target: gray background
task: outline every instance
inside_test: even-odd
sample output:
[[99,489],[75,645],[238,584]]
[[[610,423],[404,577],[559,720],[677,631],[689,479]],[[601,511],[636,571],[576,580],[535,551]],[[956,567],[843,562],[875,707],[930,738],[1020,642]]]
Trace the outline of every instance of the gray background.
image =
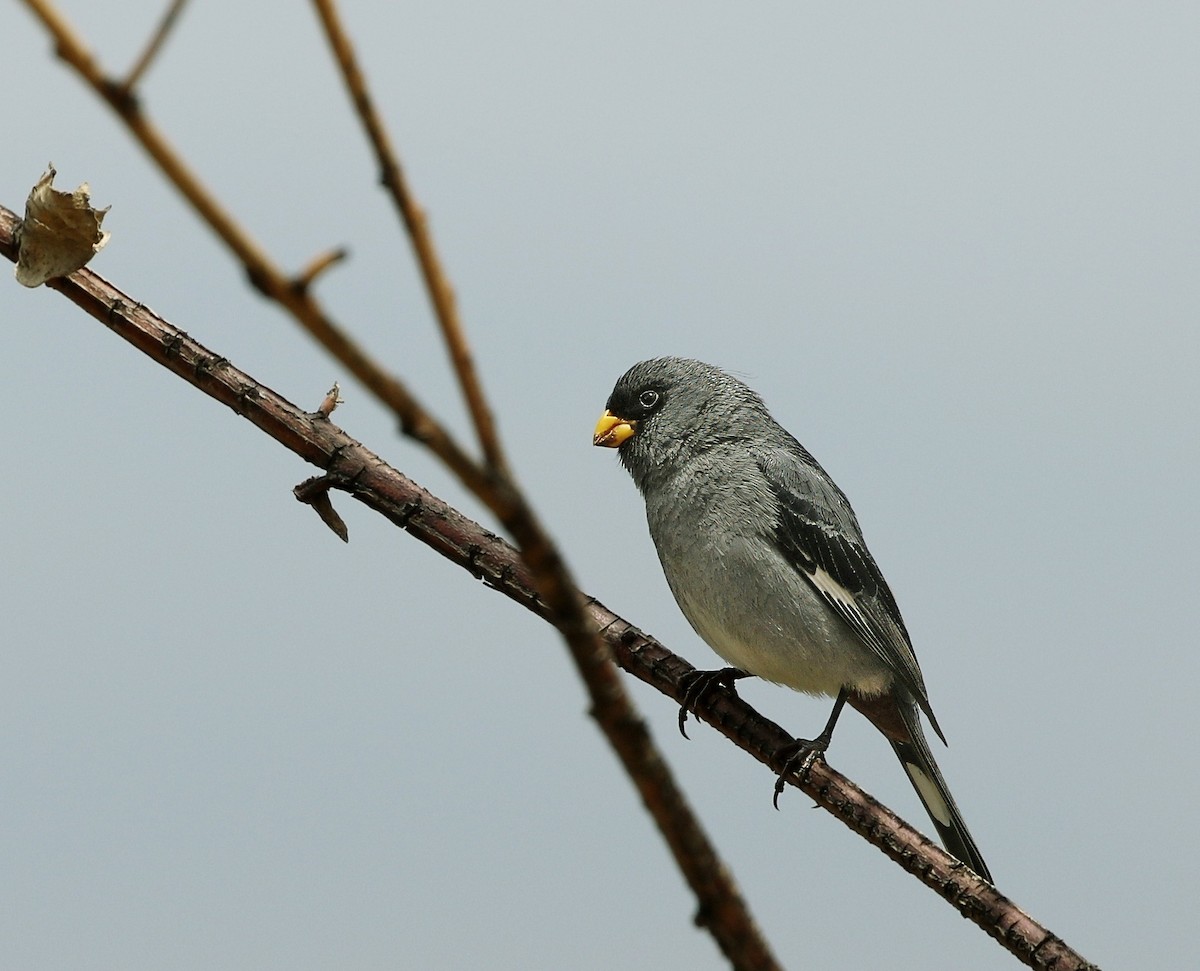
[[[1103,966],[1187,966],[1192,960],[1198,879],[1194,556],[1200,239],[1197,182],[1200,9],[1193,3],[816,4],[679,2],[367,4],[345,5],[368,74],[441,247],[517,469],[586,589],[703,667],[717,662],[676,612],[647,536],[639,498],[612,454],[590,448],[590,430],[616,377],[634,360],[667,352],[697,356],[742,373],[847,490],[903,609],[951,747],[938,757],[1003,891]],[[585,700],[553,632],[363,509],[341,501],[352,542],[344,547],[289,492],[311,470],[242,421],[144,359],[53,293],[0,284],[5,409],[0,719],[0,966],[15,968],[716,968],[722,966],[634,793],[584,714]],[[319,284],[333,312],[459,430],[467,429],[402,238],[307,4],[195,2],[143,89],[150,111],[220,197],[287,268],[348,242],[354,258]],[[340,424],[420,481],[477,516],[472,504],[345,374],[258,296],[91,94],[58,63],[32,17],[11,3],[0,16],[6,58],[0,200],[15,209],[50,159],[64,188],[88,179],[114,238],[93,268],[286,396],[314,408],[334,378],[344,382]],[[678,738],[671,702],[630,685],[786,966],[1008,969],[1015,963],[979,931],[794,791],[772,812],[770,774],[704,727]],[[860,717],[845,719],[830,761],[922,828],[927,824],[887,746]],[[68,12],[108,68],[129,65],[165,3],[75,3]],[[749,684],[744,695],[800,735],[819,729],[828,705],[773,686]]]

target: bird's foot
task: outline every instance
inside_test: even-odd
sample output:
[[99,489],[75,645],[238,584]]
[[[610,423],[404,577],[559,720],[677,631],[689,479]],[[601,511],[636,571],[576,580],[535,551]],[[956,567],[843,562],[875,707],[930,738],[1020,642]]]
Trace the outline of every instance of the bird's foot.
[[732,667],[726,667],[718,670],[708,671],[697,670],[688,673],[680,681],[684,691],[678,715],[678,726],[683,737],[688,738],[685,725],[689,712],[717,686],[723,686],[737,698],[736,681],[749,676],[748,672]]
[[784,790],[786,778],[793,773],[798,773],[803,779],[818,760],[822,760],[830,742],[830,736],[824,733],[815,739],[810,740],[797,738],[791,743],[783,746],[776,752],[776,758],[781,766],[774,788],[773,805],[775,809],[779,809],[778,800]]
[[822,759],[830,743],[833,731],[846,702],[850,697],[852,691],[844,685],[839,691],[830,715],[822,732],[815,739],[809,740],[797,738],[792,743],[782,746],[776,754],[777,761],[782,765],[774,787],[773,804],[778,811],[778,800],[784,788],[786,777],[796,771],[804,780],[812,766],[818,759]]

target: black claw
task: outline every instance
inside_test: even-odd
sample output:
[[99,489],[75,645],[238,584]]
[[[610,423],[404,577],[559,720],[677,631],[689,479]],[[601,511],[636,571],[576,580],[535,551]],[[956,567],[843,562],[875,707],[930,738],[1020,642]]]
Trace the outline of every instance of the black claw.
[[784,789],[786,777],[793,772],[798,772],[804,782],[813,764],[827,752],[835,725],[849,696],[849,690],[843,687],[836,698],[831,714],[823,731],[814,740],[797,739],[788,745],[783,746],[776,754],[777,761],[781,761],[781,768],[774,787],[773,804],[778,811],[778,800]]
[[830,739],[824,735],[812,740],[796,739],[791,743],[782,747],[777,754],[777,759],[781,759],[782,764],[775,783],[772,802],[775,809],[779,810],[778,801],[784,790],[787,776],[797,772],[803,780],[817,760],[823,758],[829,744]]
[[686,731],[685,725],[688,715],[688,708],[683,704],[681,704],[678,713],[678,728],[681,735],[686,739],[690,740],[690,735],[689,737]]
[[694,709],[717,685],[723,686],[737,698],[737,692],[735,682],[740,679],[749,676],[748,672],[732,667],[728,667],[712,671],[691,671],[680,680],[684,691],[678,715],[678,728],[684,738],[688,738],[685,725],[690,709]]

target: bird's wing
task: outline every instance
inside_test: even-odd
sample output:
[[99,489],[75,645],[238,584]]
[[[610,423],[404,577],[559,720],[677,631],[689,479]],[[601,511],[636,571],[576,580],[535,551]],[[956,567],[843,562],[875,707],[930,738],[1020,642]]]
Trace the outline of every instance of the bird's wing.
[[812,456],[794,441],[788,446],[771,449],[757,456],[757,463],[779,501],[775,540],[789,564],[801,574],[868,647],[885,662],[929,718],[938,736],[942,736],[929,705],[925,686],[907,631],[892,593],[863,540],[858,523],[849,502]]

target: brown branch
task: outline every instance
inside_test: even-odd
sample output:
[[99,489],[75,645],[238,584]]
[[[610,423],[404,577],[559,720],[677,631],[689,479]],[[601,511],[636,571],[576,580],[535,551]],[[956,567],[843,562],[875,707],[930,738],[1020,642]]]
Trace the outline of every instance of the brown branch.
[[277,267],[250,234],[226,211],[146,115],[137,99],[105,74],[75,32],[49,0],[24,0],[25,4],[45,26],[54,39],[56,52],[114,111],[132,135],[196,211],[241,261],[251,284],[290,313],[301,326],[397,415],[402,431],[426,446],[499,516],[507,512],[508,499],[492,487],[492,480],[396,377],[384,370],[327,314],[308,288],[294,286],[294,280]]
[[501,476],[507,477],[507,466],[491,412],[486,401],[459,315],[452,287],[438,257],[426,216],[409,187],[401,164],[371,97],[348,35],[342,25],[334,0],[313,0],[354,106],[376,155],[380,168],[380,181],[388,190],[411,240],[427,291],[462,390],[486,461]]
[[[551,620],[563,635],[581,676],[597,703],[627,705],[628,701],[616,699],[617,686],[609,680],[606,648],[597,639],[565,562],[511,476],[454,299],[453,292],[439,258],[424,214],[415,198],[369,92],[349,38],[341,22],[334,0],[313,0],[354,106],[379,162],[382,182],[388,189],[410,237],[421,273],[497,492],[508,500],[497,515],[516,540],[524,562],[529,566],[540,594],[551,608]],[[649,802],[654,794],[643,790],[643,797]]]
[[337,407],[344,402],[340,395],[340,389],[339,384],[336,380],[323,399],[316,412],[327,419]]
[[144,50],[120,86],[123,97],[131,94],[141,77],[150,66],[177,20],[187,0],[173,0]]
[[302,292],[306,291],[316,280],[319,276],[338,263],[346,260],[350,252],[344,247],[337,247],[320,254],[313,258],[292,280],[292,286]]
[[[300,457],[326,471],[320,490],[342,489],[514,601],[547,619],[555,612],[540,595],[531,572],[514,549],[405,477],[320,415],[302,411],[117,290],[87,269],[48,284],[163,366],[246,418]],[[787,780],[919,879],[1030,967],[1069,971],[1091,971],[1094,967],[1003,895],[825,763],[817,761],[805,778]],[[720,944],[736,967],[775,967],[717,858],[704,856],[704,835],[696,823],[692,830],[679,830],[681,863],[702,901],[699,922],[721,929]],[[692,667],[593,599],[586,598],[587,613],[623,668],[676,701],[682,700],[681,679]],[[736,697],[715,691],[698,706],[698,715],[741,748],[770,767],[775,752],[792,737]],[[646,726],[633,716],[603,725],[623,759],[645,759],[646,772],[632,772],[651,811],[675,812],[679,807],[653,805],[659,796],[640,787],[648,774],[668,772],[650,746]],[[0,206],[0,253],[15,261],[12,231],[17,217]],[[599,655],[595,661],[615,678],[611,663]]]

